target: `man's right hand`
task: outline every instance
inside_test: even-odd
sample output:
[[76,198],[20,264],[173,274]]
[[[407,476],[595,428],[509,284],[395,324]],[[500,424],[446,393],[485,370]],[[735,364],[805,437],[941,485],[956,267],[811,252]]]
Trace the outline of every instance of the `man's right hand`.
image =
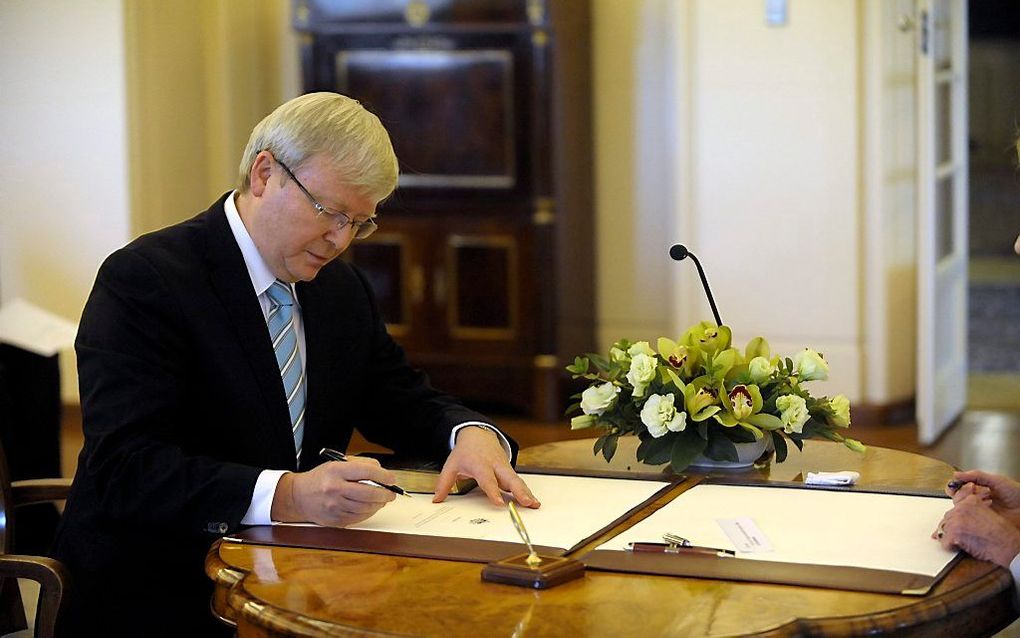
[[271,509],[271,516],[274,521],[287,522],[307,522],[336,527],[344,527],[367,519],[396,497],[393,493],[381,487],[363,484],[357,481],[368,480],[390,484],[396,479],[391,472],[382,468],[375,459],[350,456],[348,462],[326,462],[306,472],[284,474],[277,485]]

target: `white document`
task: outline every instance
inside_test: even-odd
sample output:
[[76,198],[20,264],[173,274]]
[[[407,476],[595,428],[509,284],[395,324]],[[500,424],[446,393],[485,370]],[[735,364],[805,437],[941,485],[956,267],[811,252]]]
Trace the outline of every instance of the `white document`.
[[[870,568],[935,576],[959,553],[943,549],[930,535],[952,503],[949,499],[915,496],[723,485],[696,485],[653,514],[597,549],[623,550],[628,542],[662,542],[663,533],[670,532],[687,538],[695,545],[737,550],[737,559]],[[739,551],[723,530],[720,520],[749,517],[773,546],[773,551],[748,553]]]
[[738,518],[720,519],[716,521],[722,530],[727,536],[737,552],[760,552],[773,551],[772,544],[750,517],[739,517]]
[[[668,482],[529,474],[520,475],[542,503],[538,510],[518,507],[533,544],[568,550],[600,530],[668,485]],[[376,531],[522,543],[513,526],[507,508],[491,504],[479,487],[465,495],[450,495],[443,503],[433,504],[429,494],[415,494],[410,498],[398,497],[369,519],[349,528]]]
[[76,324],[40,308],[20,298],[9,301],[0,307],[0,342],[7,343],[43,356],[52,356],[60,350],[73,344],[77,330]]

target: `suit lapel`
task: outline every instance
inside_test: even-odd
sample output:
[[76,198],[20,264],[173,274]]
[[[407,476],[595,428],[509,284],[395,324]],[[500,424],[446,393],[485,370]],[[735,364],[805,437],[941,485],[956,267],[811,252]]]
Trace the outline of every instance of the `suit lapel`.
[[255,379],[268,415],[269,431],[252,430],[252,435],[264,438],[264,448],[271,454],[274,467],[295,469],[294,440],[289,426],[290,419],[277,362],[269,340],[266,324],[258,299],[254,293],[242,255],[229,227],[221,198],[206,214],[208,229],[208,255],[211,283],[229,318],[231,327],[246,358],[246,363]]

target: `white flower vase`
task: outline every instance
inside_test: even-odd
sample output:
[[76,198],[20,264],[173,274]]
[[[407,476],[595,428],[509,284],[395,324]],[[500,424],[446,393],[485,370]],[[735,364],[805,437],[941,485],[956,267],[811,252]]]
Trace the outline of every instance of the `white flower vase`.
[[771,442],[771,437],[764,437],[756,441],[741,443],[734,443],[738,457],[737,461],[716,460],[700,455],[691,463],[691,467],[706,469],[739,469],[751,467],[757,459],[761,457],[765,452]]

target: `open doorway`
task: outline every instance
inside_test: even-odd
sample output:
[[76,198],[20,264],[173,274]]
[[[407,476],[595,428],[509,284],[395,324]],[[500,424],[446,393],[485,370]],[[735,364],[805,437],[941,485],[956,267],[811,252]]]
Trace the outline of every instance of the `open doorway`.
[[969,20],[969,143],[970,189],[968,301],[968,409],[1020,411],[1020,258],[1013,251],[1013,244],[1020,230],[1020,174],[1017,170],[1016,150],[1012,143],[1020,126],[1020,4],[1014,0],[970,0],[968,4]]

